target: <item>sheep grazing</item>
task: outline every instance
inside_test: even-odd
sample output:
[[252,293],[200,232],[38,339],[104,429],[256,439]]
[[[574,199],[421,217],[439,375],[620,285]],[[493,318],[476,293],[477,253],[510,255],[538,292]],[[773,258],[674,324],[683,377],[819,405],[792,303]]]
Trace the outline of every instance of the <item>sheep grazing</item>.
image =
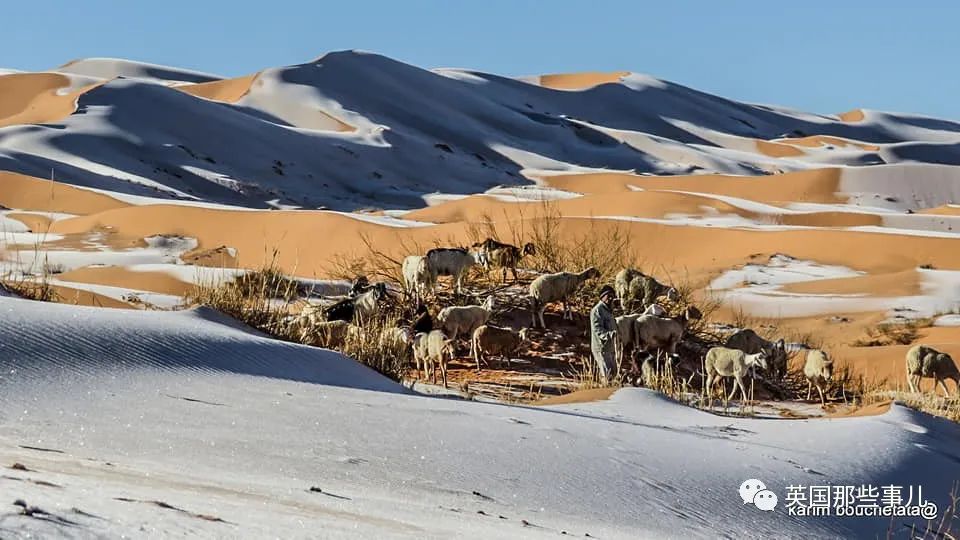
[[920,392],[921,377],[934,378],[934,394],[938,385],[943,389],[945,396],[949,397],[949,391],[944,381],[948,379],[953,381],[957,388],[956,393],[960,397],[960,372],[950,355],[939,351],[931,347],[923,345],[916,345],[906,352],[906,363],[907,381],[911,392]]
[[404,281],[405,291],[414,299],[415,303],[419,305],[425,298],[427,291],[433,290],[436,280],[436,274],[431,271],[426,257],[417,255],[410,255],[403,260],[402,267],[402,276]]
[[471,337],[476,329],[487,322],[492,315],[494,303],[494,297],[490,294],[482,305],[462,306],[454,306],[446,307],[437,314],[436,321],[437,327],[445,332],[447,336],[455,340],[461,333]]
[[477,249],[480,261],[485,268],[498,267],[503,269],[502,281],[506,281],[507,273],[508,268],[511,272],[515,283],[518,280],[516,268],[523,256],[528,255],[534,255],[536,251],[534,244],[530,243],[525,244],[522,249],[516,246],[499,242],[491,238],[488,238],[482,242],[477,243],[472,246]]
[[508,328],[503,328],[490,325],[481,325],[473,331],[471,345],[471,352],[476,362],[478,372],[480,369],[480,361],[484,355],[501,355],[506,361],[509,367],[511,364],[510,355],[518,350],[523,343],[527,341],[527,329],[521,329],[517,334]]
[[468,270],[478,262],[478,255],[461,248],[435,248],[428,251],[425,256],[427,260],[427,266],[429,273],[433,276],[450,276],[454,279],[456,294],[462,294],[462,281]]
[[777,380],[781,380],[787,375],[787,355],[784,341],[782,338],[775,342],[768,341],[749,328],[739,331],[728,338],[725,344],[726,347],[740,350],[748,354],[753,354],[763,351],[771,367],[770,374]]
[[751,367],[767,368],[766,354],[762,351],[755,354],[747,354],[740,350],[723,347],[713,347],[707,353],[705,358],[706,382],[706,389],[708,393],[716,380],[726,377],[732,377],[736,380],[734,386],[727,400],[732,399],[739,387],[743,401],[747,399],[745,388],[743,382],[743,377]]
[[569,309],[567,300],[574,293],[588,280],[600,277],[600,272],[595,268],[591,267],[579,273],[563,272],[541,275],[530,284],[529,293],[532,305],[533,327],[537,327],[546,328],[543,316],[547,304],[560,301],[563,305],[563,319],[572,319],[572,313]]
[[354,297],[345,299],[325,308],[324,313],[328,321],[340,320],[349,322],[355,320],[361,323],[368,320],[375,314],[380,300],[386,297],[386,287],[384,283],[377,283],[369,288],[366,292]]
[[634,279],[646,276],[643,273],[632,268],[625,268],[617,273],[614,280],[614,288],[617,295],[621,302],[622,307],[627,310],[627,306],[626,306],[630,284]]
[[825,407],[824,388],[829,386],[833,371],[833,361],[829,357],[827,353],[818,349],[812,349],[807,354],[806,360],[803,371],[805,377],[808,383],[808,389],[807,400],[811,400],[812,387],[816,386],[820,396],[822,406]]
[[441,330],[434,330],[428,333],[420,333],[415,336],[413,342],[413,351],[417,369],[422,365],[424,370],[424,379],[431,375],[433,383],[436,383],[436,368],[438,363],[441,371],[443,386],[447,387],[447,361],[453,357],[453,340],[447,338]]
[[637,318],[634,324],[635,335],[633,339],[635,349],[641,352],[652,352],[657,349],[672,355],[676,353],[676,349],[684,334],[690,320],[702,318],[701,312],[691,305],[679,316],[675,318],[669,318],[648,314],[644,314]]
[[679,297],[677,290],[673,287],[661,283],[651,276],[640,276],[630,281],[627,290],[626,296],[620,299],[624,309],[633,309],[635,306],[642,310],[655,303],[658,298],[665,296],[672,301],[676,301]]

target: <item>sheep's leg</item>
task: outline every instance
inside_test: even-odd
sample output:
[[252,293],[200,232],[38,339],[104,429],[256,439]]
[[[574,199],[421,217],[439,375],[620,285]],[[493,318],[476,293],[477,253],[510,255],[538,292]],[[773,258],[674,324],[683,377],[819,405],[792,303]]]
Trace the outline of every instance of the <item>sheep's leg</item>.
[[736,377],[736,382],[739,387],[741,394],[743,403],[749,401],[746,395],[745,388],[743,381],[742,375]]
[[949,398],[950,394],[946,385],[944,379],[937,377],[936,379],[936,383],[943,389],[945,397]]
[[738,383],[738,378],[735,374],[731,392],[728,396],[726,401],[728,401],[732,400],[738,388],[737,381]]
[[440,362],[440,367],[444,389],[448,387],[447,380],[447,360],[443,358]]
[[911,393],[919,393],[919,381],[920,377],[915,375],[908,375],[907,380]]
[[824,394],[822,388],[820,384],[818,384],[817,387],[820,396],[822,407],[825,407],[825,401]]
[[808,378],[808,391],[806,399],[808,402],[811,398],[812,388],[812,383]]
[[[518,276],[516,267],[511,267],[511,271],[513,278],[513,282],[516,283],[518,282]],[[504,271],[504,280],[506,280],[506,271]]]

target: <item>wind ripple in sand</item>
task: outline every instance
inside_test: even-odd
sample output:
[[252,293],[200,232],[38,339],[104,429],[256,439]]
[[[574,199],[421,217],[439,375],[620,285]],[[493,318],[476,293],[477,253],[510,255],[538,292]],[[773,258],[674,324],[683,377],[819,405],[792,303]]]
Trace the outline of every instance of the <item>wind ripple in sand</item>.
[[402,388],[363,366],[335,352],[281,342],[267,338],[208,308],[199,308],[181,312],[150,312],[126,310],[110,310],[34,302],[15,298],[0,298],[0,384],[7,387],[0,394],[0,401],[9,402],[38,397],[25,389],[39,382],[71,384],[81,377],[115,377],[142,370],[165,370],[211,372],[227,372],[331,385],[344,385],[373,390],[403,392]]

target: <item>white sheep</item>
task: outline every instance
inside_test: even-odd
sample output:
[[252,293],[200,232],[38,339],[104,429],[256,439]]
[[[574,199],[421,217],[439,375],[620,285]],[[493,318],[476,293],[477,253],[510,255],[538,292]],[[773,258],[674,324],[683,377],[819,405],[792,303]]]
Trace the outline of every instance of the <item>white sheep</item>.
[[428,333],[419,333],[414,337],[413,346],[414,356],[418,371],[422,363],[424,371],[424,379],[431,375],[433,383],[436,383],[436,368],[438,363],[441,371],[443,386],[447,387],[447,363],[453,356],[453,340],[447,338],[441,330],[434,330]]
[[402,267],[402,274],[406,291],[414,300],[418,304],[423,301],[427,292],[432,290],[435,286],[437,275],[431,272],[426,257],[417,255],[410,255],[403,260]]
[[447,307],[440,311],[436,318],[436,327],[442,330],[452,339],[457,339],[460,334],[466,334],[469,338],[476,329],[487,322],[492,315],[494,304],[494,296],[490,294],[482,305],[462,306],[453,306]]
[[601,273],[595,268],[591,267],[579,273],[563,272],[541,275],[530,284],[529,291],[533,314],[533,327],[537,327],[546,328],[543,316],[546,305],[552,302],[561,302],[563,306],[563,319],[572,319],[572,313],[569,309],[567,299],[588,280],[599,277]]
[[458,294],[462,294],[462,284],[463,278],[471,267],[478,263],[478,255],[461,248],[435,248],[430,250],[426,253],[426,257],[429,271],[433,276],[451,276],[455,284],[455,289]]
[[960,396],[960,372],[950,355],[925,345],[916,345],[906,352],[906,365],[907,381],[911,392],[920,392],[921,377],[934,378],[934,394],[938,385],[943,389],[945,395],[949,397],[949,391],[944,381],[948,379],[953,381],[957,387],[956,394]]
[[745,329],[737,332],[728,338],[725,344],[726,347],[740,350],[748,354],[754,354],[763,351],[772,369],[770,374],[777,380],[781,380],[787,373],[787,355],[785,343],[782,338],[775,342],[769,341],[761,337],[751,329]]
[[[664,351],[670,354],[676,354],[676,349],[684,334],[690,320],[702,318],[702,314],[693,306],[689,306],[680,316],[673,318],[663,317],[646,313],[637,318],[634,324],[635,334],[633,340],[635,349],[641,352],[653,352],[657,350]],[[650,308],[646,311],[656,311]]]
[[668,314],[665,308],[655,303],[646,307],[642,314],[647,315],[652,315],[660,317],[664,317]]
[[761,352],[749,355],[740,350],[723,347],[713,347],[707,353],[705,359],[705,367],[707,379],[705,387],[708,394],[716,380],[720,380],[724,377],[734,377],[735,381],[734,387],[727,399],[732,399],[739,387],[743,400],[747,399],[745,388],[743,382],[743,377],[751,367],[767,368],[765,353]]
[[824,388],[829,386],[833,371],[833,362],[825,351],[817,349],[811,349],[807,354],[803,372],[808,384],[808,389],[807,400],[811,400],[812,387],[816,386],[820,396],[822,406],[825,406]]
[[507,365],[511,365],[510,355],[518,350],[521,345],[527,341],[527,331],[526,327],[515,333],[512,329],[498,327],[491,325],[481,325],[473,331],[471,343],[471,352],[476,362],[478,372],[480,369],[480,361],[484,355],[499,355],[506,359]]

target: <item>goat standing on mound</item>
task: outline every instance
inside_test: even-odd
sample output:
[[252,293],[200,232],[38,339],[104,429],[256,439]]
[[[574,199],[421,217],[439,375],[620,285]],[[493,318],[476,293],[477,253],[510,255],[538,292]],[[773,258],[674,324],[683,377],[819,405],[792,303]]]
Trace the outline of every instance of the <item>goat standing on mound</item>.
[[530,284],[529,291],[532,307],[533,327],[546,328],[543,316],[547,304],[554,302],[561,302],[563,307],[563,319],[572,319],[572,313],[569,308],[568,300],[587,280],[600,277],[600,272],[595,268],[591,267],[579,273],[563,272],[541,275]]
[[503,269],[502,279],[505,283],[507,275],[507,269],[511,271],[514,283],[518,281],[517,272],[517,266],[524,255],[535,255],[536,251],[534,244],[530,243],[525,244],[522,249],[514,245],[503,243],[491,238],[488,238],[482,242],[477,243],[472,246],[477,249],[480,262],[486,269],[493,267],[498,267]]
[[708,394],[716,380],[720,380],[724,377],[732,377],[736,380],[734,386],[727,399],[731,400],[739,387],[743,401],[747,400],[743,379],[750,367],[759,367],[763,369],[767,368],[765,353],[762,351],[758,353],[748,355],[742,351],[723,347],[713,347],[707,353],[705,358],[706,384],[705,388]]

